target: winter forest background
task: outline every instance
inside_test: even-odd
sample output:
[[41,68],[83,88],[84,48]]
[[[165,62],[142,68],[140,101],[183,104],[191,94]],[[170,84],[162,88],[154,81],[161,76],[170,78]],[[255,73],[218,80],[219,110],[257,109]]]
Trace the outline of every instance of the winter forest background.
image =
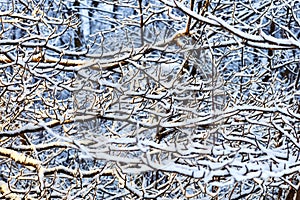
[[287,199],[300,198],[300,80],[300,1],[284,0],[120,0],[0,0],[0,199]]

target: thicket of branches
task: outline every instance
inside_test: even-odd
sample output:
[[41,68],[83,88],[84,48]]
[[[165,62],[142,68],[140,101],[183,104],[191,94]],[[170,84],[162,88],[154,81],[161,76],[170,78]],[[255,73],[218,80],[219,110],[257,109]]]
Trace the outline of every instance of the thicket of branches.
[[242,198],[291,199],[298,194],[300,164],[299,160],[300,78],[299,65],[300,1],[223,1],[211,0],[169,1],[165,0],[111,1],[98,0],[88,1],[55,1],[15,0],[0,2],[0,63],[0,171],[0,197],[10,199],[160,199],[238,199]]

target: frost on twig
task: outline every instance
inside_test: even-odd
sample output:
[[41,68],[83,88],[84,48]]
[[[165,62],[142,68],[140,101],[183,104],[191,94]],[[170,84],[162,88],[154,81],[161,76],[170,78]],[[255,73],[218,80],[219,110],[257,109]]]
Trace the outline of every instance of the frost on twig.
[[1,196],[0,197],[5,199],[14,200],[20,200],[22,199],[18,194],[12,193],[8,186],[5,182],[1,181],[0,182],[0,192]]
[[0,155],[5,157],[10,158],[15,161],[15,162],[29,167],[33,167],[37,169],[40,167],[41,163],[41,161],[35,159],[13,150],[6,148],[0,147]]

